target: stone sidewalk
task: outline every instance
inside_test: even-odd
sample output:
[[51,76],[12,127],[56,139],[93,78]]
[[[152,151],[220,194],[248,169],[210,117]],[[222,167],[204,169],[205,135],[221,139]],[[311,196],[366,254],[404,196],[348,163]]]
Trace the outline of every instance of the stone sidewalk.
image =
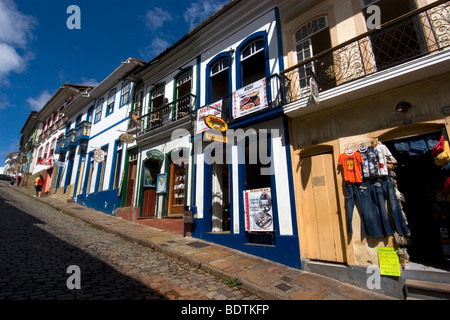
[[[362,289],[330,278],[296,269],[232,249],[194,238],[187,237],[138,224],[113,216],[102,213],[74,203],[68,203],[56,198],[45,195],[35,199],[63,213],[80,219],[96,228],[112,233],[180,260],[231,282],[239,283],[245,289],[264,299],[271,300],[393,300],[393,298],[368,290]],[[14,187],[15,190],[33,198],[33,192],[25,187]]]

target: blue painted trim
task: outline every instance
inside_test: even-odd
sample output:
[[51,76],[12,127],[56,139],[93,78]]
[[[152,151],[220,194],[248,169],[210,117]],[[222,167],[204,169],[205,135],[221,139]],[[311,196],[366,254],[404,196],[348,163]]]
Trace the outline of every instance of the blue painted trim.
[[89,115],[92,111],[92,117],[93,117],[95,110],[95,104],[94,104],[90,107],[89,108],[86,115],[86,121],[88,122],[92,122],[92,120]]
[[82,160],[83,155],[80,151],[80,153],[78,161],[78,166],[77,171],[75,184],[73,192],[73,198],[74,196],[75,198],[80,176],[78,173],[80,171]]
[[197,95],[196,108],[197,110],[198,108],[199,110],[201,101],[200,102],[201,86],[201,82],[200,78],[201,72],[201,55],[197,56],[197,75],[196,73],[197,80],[196,97]]
[[275,6],[274,13],[275,11],[276,29],[277,38],[278,50],[278,54],[279,70],[280,72],[284,70],[283,48],[282,39],[281,21],[280,17],[279,8]]
[[85,176],[83,188],[82,194],[85,195],[86,195],[87,191],[87,187],[88,183],[89,175],[91,164],[91,160],[93,155],[93,151],[87,155],[87,163],[85,172]]
[[228,94],[232,94],[232,76],[231,67],[232,69],[231,61],[231,57],[229,53],[227,52],[222,52],[214,57],[211,61],[207,64],[205,72],[206,72],[205,79],[206,79],[205,98],[205,103],[208,104],[215,102],[216,101],[211,101],[211,67],[216,63],[221,60],[225,58],[228,58],[229,65],[228,70],[228,76],[229,90]]
[[257,38],[262,38],[264,42],[265,65],[266,71],[266,78],[270,77],[269,51],[267,39],[267,31],[259,31],[250,36],[243,40],[236,50],[235,56],[236,66],[236,91],[243,87],[242,71],[241,60],[241,51],[248,45],[253,42],[259,39]]
[[286,158],[288,174],[288,180],[290,197],[290,201],[292,221],[293,234],[298,235],[297,215],[296,214],[297,211],[295,201],[294,180],[292,162],[292,158],[290,144],[290,137],[288,124],[288,120],[286,116],[283,117],[284,135],[284,140],[286,152]]
[[123,107],[124,106],[129,103],[131,91],[131,81],[128,81],[129,90],[128,91],[128,95],[126,100],[127,101],[122,104],[122,95],[124,87],[127,82],[127,80],[123,81],[120,92],[120,96],[119,109]]
[[[108,94],[108,99],[106,103],[106,113],[105,118],[114,113],[115,102],[116,100],[117,89],[115,88],[114,88],[110,90]],[[111,111],[112,112],[108,112],[108,101],[110,97],[111,93],[113,93],[114,97],[113,107]]]
[[[103,165],[105,165],[105,171],[108,157],[108,154],[105,159],[105,161],[101,162],[98,163],[97,168],[96,182],[95,186],[94,193],[104,191],[102,190],[98,190],[100,184],[101,176],[101,172],[103,168]],[[108,150],[109,144],[105,144],[105,145],[101,147],[102,150],[108,152]],[[103,182],[104,180],[106,175],[106,171],[105,174],[103,177]],[[102,186],[103,188],[103,185]]]
[[124,122],[129,120],[129,118],[127,117],[114,124],[110,126],[93,136],[91,136],[89,140],[92,140],[102,134],[116,126]]
[[256,124],[269,121],[278,118],[282,117],[284,113],[281,107],[271,109],[270,107],[252,115],[247,116],[249,117],[245,117],[240,120],[236,120],[229,124],[229,129],[244,128]]
[[75,156],[75,151],[73,151],[69,153],[66,174],[64,186],[64,194],[66,193],[67,187],[70,183],[72,172],[73,167],[73,163]]
[[[58,173],[57,175],[57,179],[55,187],[56,190],[59,189],[60,185],[60,183],[62,172],[62,170],[63,172],[62,167],[59,167]],[[64,157],[65,159],[65,154]]]
[[[95,124],[101,121],[103,109],[104,99],[102,98],[98,100],[95,106],[94,113],[94,124]],[[98,120],[97,119],[97,109],[99,105],[101,105],[100,116]]]
[[[114,185],[115,168],[117,163],[117,155],[118,145],[120,141],[118,138],[114,143],[113,154],[111,169],[109,186],[109,190],[112,190]],[[121,163],[119,166],[119,173],[121,168]],[[120,175],[119,176],[120,178]]]

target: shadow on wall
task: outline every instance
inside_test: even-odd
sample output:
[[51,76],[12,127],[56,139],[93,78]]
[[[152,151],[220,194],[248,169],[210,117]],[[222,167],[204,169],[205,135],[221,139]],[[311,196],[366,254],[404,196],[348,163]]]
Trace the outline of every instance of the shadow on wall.
[[103,191],[102,192],[85,195],[78,195],[77,198],[76,203],[98,211],[115,216],[116,216],[117,210],[120,206],[120,198],[118,194],[118,188],[113,190]]

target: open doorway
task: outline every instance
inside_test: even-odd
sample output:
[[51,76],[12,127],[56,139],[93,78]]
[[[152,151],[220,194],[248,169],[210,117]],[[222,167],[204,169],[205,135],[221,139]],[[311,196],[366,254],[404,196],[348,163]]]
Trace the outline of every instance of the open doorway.
[[398,187],[401,203],[408,222],[408,227],[411,232],[407,248],[410,258],[410,262],[421,264],[427,266],[450,271],[450,257],[448,231],[450,227],[450,192],[445,192],[444,183],[448,178],[450,170],[445,167],[437,166],[430,151],[432,147],[439,139],[441,132],[431,134],[421,135],[399,140],[384,142],[398,162],[396,167],[394,179]]

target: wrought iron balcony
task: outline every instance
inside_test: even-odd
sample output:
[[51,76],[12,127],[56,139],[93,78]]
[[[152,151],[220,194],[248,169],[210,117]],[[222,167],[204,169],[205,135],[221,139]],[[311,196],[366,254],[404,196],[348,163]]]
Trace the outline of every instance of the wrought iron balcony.
[[61,137],[57,139],[55,151],[55,154],[61,154],[65,153],[70,150],[66,147],[66,136],[61,136]]
[[65,146],[70,149],[75,148],[79,145],[78,144],[75,140],[75,129],[70,129],[66,135],[66,137]]
[[189,94],[171,103],[165,105],[160,108],[140,117],[134,120],[132,118],[131,121],[138,128],[137,135],[141,135],[145,133],[171,124],[176,121],[184,118],[189,117],[191,111],[194,105],[196,100],[196,95]]
[[[216,114],[230,125],[238,121],[257,115],[259,115],[271,109],[275,109],[286,104],[285,96],[286,98],[285,89],[285,77],[275,74],[266,79],[266,92],[260,92],[257,98],[261,104],[258,108],[258,103],[253,103],[256,111],[237,117],[233,109],[242,107],[241,102],[243,97],[239,96],[238,92],[230,94],[222,98],[221,103],[221,109],[216,111],[221,111],[220,114]],[[262,99],[267,99],[267,106],[262,106]],[[206,107],[215,108],[210,105],[206,105],[200,108],[201,109]],[[252,103],[251,98],[253,97],[249,97],[249,103]],[[263,94],[264,97],[259,96]]]
[[432,4],[409,13],[385,24],[378,29],[374,29],[346,42],[307,59],[282,72],[286,82],[286,97],[287,103],[294,102],[303,98],[311,96],[310,80],[313,76],[318,85],[319,93],[364,77],[396,66],[409,61],[446,49],[450,47],[450,2],[439,1],[438,4]]
[[75,130],[75,140],[74,138],[75,143],[79,144],[85,141],[89,140],[91,130],[91,126],[92,126],[91,122],[84,121],[79,124]]

